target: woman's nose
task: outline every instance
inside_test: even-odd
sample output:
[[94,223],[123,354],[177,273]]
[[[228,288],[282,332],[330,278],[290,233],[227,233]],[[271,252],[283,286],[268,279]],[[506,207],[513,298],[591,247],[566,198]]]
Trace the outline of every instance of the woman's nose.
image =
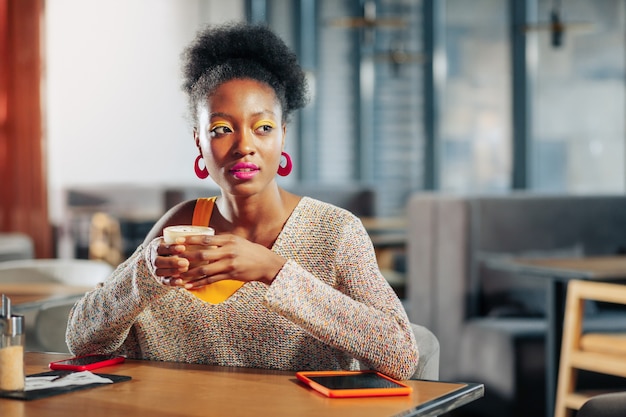
[[252,133],[247,131],[241,131],[237,138],[234,148],[234,153],[242,155],[254,154],[254,138]]

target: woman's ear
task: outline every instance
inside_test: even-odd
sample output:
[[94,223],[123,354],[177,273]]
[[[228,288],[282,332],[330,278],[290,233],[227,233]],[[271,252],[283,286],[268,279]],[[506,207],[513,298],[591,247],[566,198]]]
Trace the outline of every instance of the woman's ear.
[[199,140],[200,140],[197,128],[195,126],[193,129],[193,135],[196,146],[200,151],[200,147]]
[[286,134],[287,128],[286,124],[283,124],[282,127],[282,135],[281,148],[284,149],[285,143]]

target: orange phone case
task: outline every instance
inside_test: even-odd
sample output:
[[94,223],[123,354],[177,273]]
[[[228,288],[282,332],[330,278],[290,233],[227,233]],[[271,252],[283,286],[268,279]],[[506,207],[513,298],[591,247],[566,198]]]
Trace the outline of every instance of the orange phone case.
[[408,386],[381,373],[374,371],[300,371],[295,373],[298,379],[310,387],[328,397],[335,398],[362,397],[389,396],[405,396],[411,394],[413,388]]

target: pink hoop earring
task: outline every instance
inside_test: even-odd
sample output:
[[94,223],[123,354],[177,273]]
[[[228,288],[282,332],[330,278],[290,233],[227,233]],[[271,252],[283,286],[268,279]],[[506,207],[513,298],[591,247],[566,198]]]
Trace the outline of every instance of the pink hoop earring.
[[208,169],[207,168],[205,164],[205,167],[201,169],[199,165],[200,160],[202,159],[202,155],[200,154],[195,160],[194,167],[195,173],[199,179],[206,179],[209,175]]
[[[290,174],[292,170],[293,166],[291,158],[289,154],[285,152],[281,152],[281,163],[279,166],[277,171],[278,175],[282,176],[286,176]],[[284,158],[285,163],[284,166],[282,164]]]

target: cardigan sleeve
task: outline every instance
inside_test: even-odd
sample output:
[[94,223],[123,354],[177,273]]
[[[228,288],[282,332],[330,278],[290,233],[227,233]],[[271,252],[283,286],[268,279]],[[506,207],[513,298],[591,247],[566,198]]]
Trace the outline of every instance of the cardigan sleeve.
[[402,304],[379,270],[371,241],[360,221],[356,217],[346,222],[336,242],[334,265],[336,278],[334,285],[330,285],[312,274],[292,260],[288,260],[271,285],[266,295],[266,302],[269,308],[293,322],[321,341],[352,356],[371,368],[396,378],[409,379],[417,368],[419,356],[414,335]]
[[137,341],[131,331],[132,326],[141,312],[156,299],[175,289],[161,285],[153,278],[148,258],[153,242],[147,245],[139,246],[132,256],[120,265],[116,269],[110,277],[94,289],[88,292],[75,304],[70,313],[66,334],[66,341],[71,352],[77,355],[93,353],[109,353],[114,352],[124,354],[134,358],[141,357]]

